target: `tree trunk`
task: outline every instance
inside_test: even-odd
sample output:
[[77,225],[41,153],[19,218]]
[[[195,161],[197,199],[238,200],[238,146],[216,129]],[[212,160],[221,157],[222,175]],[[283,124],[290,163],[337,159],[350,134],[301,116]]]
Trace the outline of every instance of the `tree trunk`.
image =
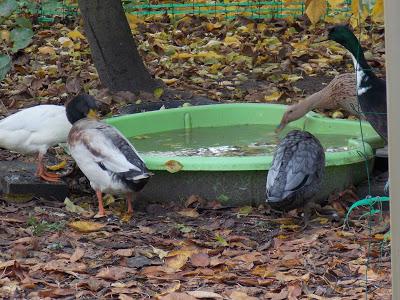
[[102,84],[112,91],[129,91],[136,93],[143,91],[152,93],[161,84],[154,79],[146,68],[138,51],[120,0],[78,0],[79,6],[84,22],[84,27],[86,36],[90,45],[92,56]]

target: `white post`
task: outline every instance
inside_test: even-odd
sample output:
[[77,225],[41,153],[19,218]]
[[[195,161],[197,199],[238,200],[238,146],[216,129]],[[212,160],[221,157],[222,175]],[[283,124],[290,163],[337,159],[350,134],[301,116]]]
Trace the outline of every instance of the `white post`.
[[390,206],[391,240],[391,262],[392,284],[392,299],[400,299],[400,234],[400,163],[399,159],[400,153],[400,86],[399,82],[400,76],[400,20],[399,16],[400,10],[400,0],[384,0],[385,26],[386,71],[387,93],[388,117],[388,125],[389,141],[388,140],[389,151],[390,199],[391,197]]

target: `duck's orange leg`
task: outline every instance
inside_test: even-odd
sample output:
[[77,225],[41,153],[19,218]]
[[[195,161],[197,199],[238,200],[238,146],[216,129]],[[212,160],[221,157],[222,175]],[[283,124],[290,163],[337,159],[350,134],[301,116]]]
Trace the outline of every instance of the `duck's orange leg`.
[[52,182],[56,182],[60,181],[60,175],[52,173],[47,172],[45,167],[43,163],[43,154],[39,153],[38,158],[38,163],[37,167],[36,176],[37,176],[45,180],[46,181]]

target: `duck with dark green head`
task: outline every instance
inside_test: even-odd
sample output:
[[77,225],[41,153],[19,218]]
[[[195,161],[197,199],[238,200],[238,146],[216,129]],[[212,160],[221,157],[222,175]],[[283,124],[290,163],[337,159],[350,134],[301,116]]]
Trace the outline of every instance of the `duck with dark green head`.
[[359,104],[363,113],[368,121],[379,135],[387,142],[387,116],[386,93],[386,82],[375,75],[365,58],[363,50],[358,40],[352,31],[346,26],[340,25],[342,26],[336,26],[330,29],[328,35],[328,39],[332,40],[340,44],[348,50],[353,60],[354,66],[356,73],[356,91]]

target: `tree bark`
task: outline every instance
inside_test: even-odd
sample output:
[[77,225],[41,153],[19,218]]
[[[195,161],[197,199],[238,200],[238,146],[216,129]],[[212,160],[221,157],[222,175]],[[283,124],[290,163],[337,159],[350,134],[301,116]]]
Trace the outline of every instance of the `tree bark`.
[[125,15],[121,1],[117,0],[78,0],[79,6],[84,22],[84,30],[90,46],[93,60],[102,84],[112,91],[129,91],[135,93],[142,91],[153,93],[154,89],[161,85],[158,81],[154,79],[146,68],[138,51]]

